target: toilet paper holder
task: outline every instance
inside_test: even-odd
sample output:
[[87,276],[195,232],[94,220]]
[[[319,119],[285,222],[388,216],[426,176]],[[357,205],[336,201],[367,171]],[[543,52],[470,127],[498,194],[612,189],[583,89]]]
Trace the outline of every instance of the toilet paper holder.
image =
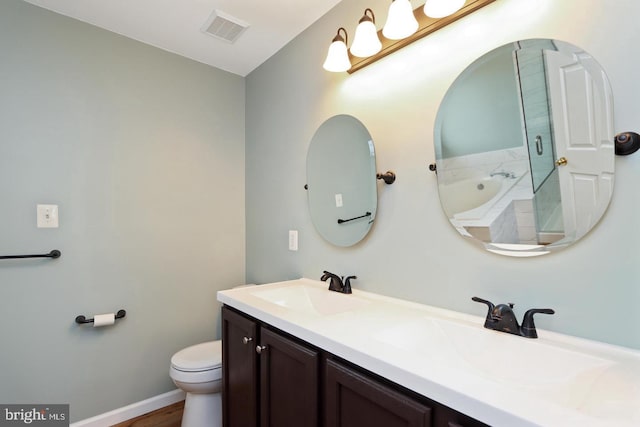
[[[93,323],[94,319],[93,318],[87,319],[84,315],[80,315],[75,318],[75,322],[79,324]],[[115,315],[115,319],[120,319],[125,317],[126,316],[126,312],[124,309],[120,309]]]

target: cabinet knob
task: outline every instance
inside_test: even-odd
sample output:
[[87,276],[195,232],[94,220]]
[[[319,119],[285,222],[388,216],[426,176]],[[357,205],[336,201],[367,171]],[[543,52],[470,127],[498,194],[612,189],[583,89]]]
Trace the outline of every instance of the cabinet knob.
[[246,337],[245,335],[242,340],[243,344],[247,344],[253,340],[251,337]]
[[266,351],[267,347],[266,346],[262,346],[258,345],[257,347],[256,345],[256,351],[259,355],[260,354],[264,351]]

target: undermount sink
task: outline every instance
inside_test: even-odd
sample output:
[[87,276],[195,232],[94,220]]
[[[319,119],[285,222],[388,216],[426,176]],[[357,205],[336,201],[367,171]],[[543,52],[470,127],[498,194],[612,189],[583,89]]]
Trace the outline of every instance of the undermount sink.
[[322,315],[331,315],[350,311],[369,304],[370,301],[360,298],[353,294],[344,294],[312,286],[303,285],[301,286],[288,286],[279,288],[264,290],[258,290],[251,293],[256,297],[277,305],[291,310]]

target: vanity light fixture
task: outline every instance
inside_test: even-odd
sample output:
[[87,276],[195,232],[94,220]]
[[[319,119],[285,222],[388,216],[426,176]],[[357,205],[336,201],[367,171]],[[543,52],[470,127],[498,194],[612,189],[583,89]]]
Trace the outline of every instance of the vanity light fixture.
[[461,9],[465,5],[465,0],[426,0],[423,11],[426,16],[434,18],[442,18],[451,15]]
[[399,40],[409,37],[417,31],[419,27],[418,21],[414,15],[410,0],[393,0],[389,8],[387,20],[382,30],[382,33],[385,38],[392,40]]
[[366,8],[363,16],[360,20],[355,32],[353,44],[350,49],[351,54],[358,57],[366,57],[371,56],[379,52],[382,47],[375,25],[375,15],[371,9]]
[[[323,65],[324,69],[331,72],[339,72],[348,71],[351,67],[347,47],[348,36],[346,30],[341,26],[337,31],[336,35],[333,39],[328,51],[326,59]],[[341,30],[344,34],[344,37],[340,34]]]
[[[330,47],[324,66],[327,71],[340,72],[345,71],[352,73],[418,40],[495,1],[496,0],[427,0],[425,5],[412,10],[410,0],[393,0],[389,8],[388,17],[383,29],[377,32],[378,38],[381,44],[381,49],[373,54],[363,48],[360,41],[360,27],[367,22],[365,29],[371,34],[371,30],[375,28],[375,18],[371,9],[367,9],[356,30],[354,44],[348,52],[346,42],[347,34],[344,28],[340,28]],[[372,36],[368,36],[364,40],[374,40]],[[341,29],[345,33],[343,38],[340,33]]]

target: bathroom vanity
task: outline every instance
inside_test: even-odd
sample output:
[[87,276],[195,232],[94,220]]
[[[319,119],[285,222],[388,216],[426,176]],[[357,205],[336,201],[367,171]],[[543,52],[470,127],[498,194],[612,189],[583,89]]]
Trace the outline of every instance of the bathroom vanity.
[[218,293],[218,300],[224,304],[222,313],[224,382],[223,401],[225,426],[287,425],[356,427],[363,426],[527,426],[640,426],[640,352],[540,330],[538,340],[483,329],[483,318],[382,296],[354,289],[351,296],[328,291],[325,283],[306,278],[264,285],[232,289]]
[[320,425],[350,427],[368,426],[393,427],[463,426],[467,427],[484,426],[482,423],[390,382],[347,361],[258,320],[225,306],[222,313],[223,339],[225,343],[224,360],[229,361],[224,364],[224,417],[226,426],[280,425],[285,426],[297,425],[315,427]]

